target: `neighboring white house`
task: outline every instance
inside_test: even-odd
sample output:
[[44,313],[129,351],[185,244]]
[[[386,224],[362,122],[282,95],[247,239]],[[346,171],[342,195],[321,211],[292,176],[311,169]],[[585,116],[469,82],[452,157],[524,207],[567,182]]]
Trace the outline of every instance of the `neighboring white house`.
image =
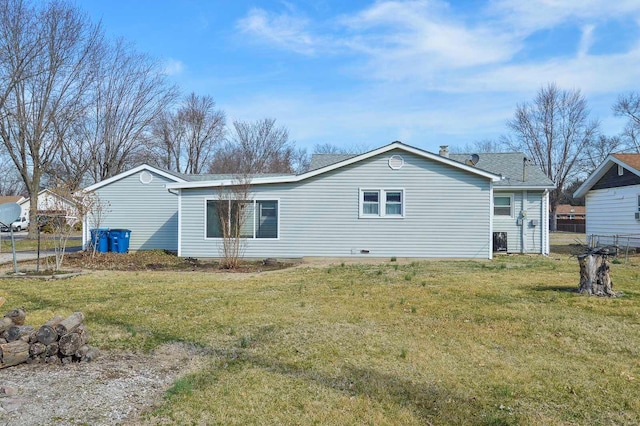
[[610,154],[574,193],[574,197],[585,197],[586,211],[586,229],[587,237],[594,236],[596,244],[610,244],[629,245],[635,247],[640,247],[640,154]]
[[[37,207],[38,213],[44,214],[59,211],[64,211],[67,216],[73,217],[77,217],[78,214],[77,209],[73,202],[62,197],[47,188],[38,192],[38,203]],[[26,198],[18,202],[22,210],[21,216],[29,219],[30,209],[30,198]]]
[[[314,155],[308,171],[300,174],[258,175],[250,177],[249,217],[243,229],[245,238],[244,256],[251,258],[271,257],[296,258],[307,256],[423,257],[492,258],[494,251],[549,254],[548,213],[549,190],[555,186],[537,167],[528,163],[522,153],[492,153],[476,156],[448,154],[447,149],[435,154],[399,142],[395,142],[360,155]],[[98,225],[87,218],[84,224],[84,242],[88,241],[91,227],[131,229],[129,250],[162,249],[174,251],[185,257],[219,257],[221,245],[216,207],[221,189],[238,182],[230,175],[184,175],[144,164],[84,189],[108,206]]]

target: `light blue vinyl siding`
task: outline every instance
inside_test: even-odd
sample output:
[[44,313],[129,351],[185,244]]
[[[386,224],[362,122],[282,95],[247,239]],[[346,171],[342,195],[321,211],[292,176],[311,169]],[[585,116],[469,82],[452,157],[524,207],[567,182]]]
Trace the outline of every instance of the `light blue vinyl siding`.
[[[513,195],[513,217],[505,216],[494,216],[494,221],[493,232],[507,232],[507,249],[509,253],[543,253],[542,237],[543,238],[542,232],[546,232],[548,225],[543,210],[543,191],[526,191],[526,200],[524,200],[525,191],[500,191],[494,190],[494,195],[498,196],[505,195]],[[524,229],[517,223],[523,210],[526,210],[527,216],[523,223]],[[530,225],[532,220],[537,220],[539,225],[535,226]],[[523,236],[525,244],[523,251]]]
[[[389,152],[297,183],[257,185],[252,188],[254,200],[278,200],[278,239],[246,239],[244,249],[244,257],[360,256],[381,257],[434,257],[487,258],[491,256],[491,182],[486,178],[431,160],[398,150]],[[219,257],[221,240],[205,239],[205,200],[217,198],[216,188],[181,189],[181,242],[180,255],[187,257]],[[404,198],[404,217],[359,217],[359,199],[361,190],[371,188],[402,190]],[[388,158],[394,154],[401,155],[406,162],[400,170],[392,170],[388,165]]]
[[[169,193],[165,185],[174,182],[164,177],[154,173],[152,183],[144,184],[139,180],[140,173],[136,173],[100,188],[95,191],[102,201],[110,203],[99,226],[114,229],[131,229],[130,244],[130,251],[156,249],[177,250],[178,232],[177,221],[178,195]],[[89,227],[92,228],[96,225],[89,223]]]

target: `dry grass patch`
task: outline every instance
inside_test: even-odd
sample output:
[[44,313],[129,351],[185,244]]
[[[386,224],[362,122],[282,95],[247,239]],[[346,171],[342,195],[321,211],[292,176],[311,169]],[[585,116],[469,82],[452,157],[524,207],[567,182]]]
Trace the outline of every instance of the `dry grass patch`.
[[0,288],[12,305],[25,305],[32,323],[44,322],[53,315],[84,310],[96,345],[107,348],[149,349],[168,341],[184,341],[207,347],[212,354],[208,367],[178,382],[162,407],[146,415],[149,423],[170,422],[184,424],[426,424],[640,424],[640,342],[640,267],[636,258],[624,265],[613,265],[614,288],[626,294],[618,299],[603,299],[575,294],[579,279],[577,261],[566,256],[542,257],[508,256],[491,262],[441,261],[300,267],[267,274],[248,274],[241,278],[203,272],[98,272],[63,282],[2,281]]

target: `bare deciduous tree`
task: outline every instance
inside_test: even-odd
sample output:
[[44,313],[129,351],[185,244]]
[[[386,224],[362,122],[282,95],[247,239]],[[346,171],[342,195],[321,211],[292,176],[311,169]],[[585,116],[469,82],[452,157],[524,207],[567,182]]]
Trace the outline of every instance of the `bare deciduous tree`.
[[277,127],[274,119],[264,119],[253,122],[234,121],[232,133],[225,143],[216,153],[214,160],[209,169],[210,173],[245,175],[260,173],[293,173],[305,167],[303,163],[306,155],[303,151],[296,149],[293,142],[289,140],[288,130],[284,127]]
[[[215,202],[215,210],[217,217],[221,239],[220,253],[222,261],[221,266],[226,269],[236,269],[240,264],[240,260],[244,253],[246,238],[252,237],[254,222],[254,204],[251,198],[250,187],[250,181],[248,177],[238,177],[233,184],[225,187],[221,187],[218,191],[218,198]],[[251,235],[248,234],[249,230],[251,227]]]
[[454,146],[450,147],[450,152],[459,154],[486,153],[495,153],[503,151],[503,145],[501,141],[497,141],[489,139],[483,139],[469,143],[468,143],[463,146]]
[[314,145],[313,153],[316,154],[360,154],[371,150],[370,146],[362,144],[349,145],[345,146],[340,146],[334,145],[330,143],[323,143]]
[[[578,171],[576,166],[581,159],[585,146],[593,141],[597,135],[599,123],[590,119],[586,100],[579,90],[561,90],[553,83],[540,89],[532,103],[524,103],[517,106],[514,118],[506,123],[512,133],[503,140],[509,148],[523,151],[541,168],[548,178],[554,182],[557,188],[550,193],[551,217],[555,219],[557,206],[565,184]],[[555,231],[556,224],[554,219],[550,230]]]
[[215,109],[215,100],[209,96],[201,96],[191,93],[183,102],[175,113],[165,112],[153,124],[152,145],[155,149],[157,157],[156,161],[159,165],[168,169],[183,173],[196,174],[202,173],[209,165],[213,158],[214,150],[223,137],[225,125],[225,115],[223,111]]
[[[145,137],[152,123],[166,107],[174,101],[177,94],[176,88],[169,84],[159,62],[134,50],[121,39],[112,44],[103,45],[101,49],[101,61],[93,71],[97,77],[89,110],[83,121],[82,137],[91,154],[89,172],[93,181],[97,182],[122,172],[132,165],[131,160],[135,157],[136,151],[145,150]],[[84,145],[80,144],[73,149],[69,149],[68,155],[74,155]]]
[[610,137],[604,135],[600,135],[586,146],[581,167],[585,174],[585,175],[589,174],[597,168],[606,158],[610,153],[626,149],[626,145],[621,137],[616,136]]
[[[30,8],[27,3],[19,0],[8,0],[1,3],[0,24],[0,48],[2,52],[2,80],[10,83],[0,96],[0,137],[7,153],[20,173],[30,198],[30,217],[37,217],[37,197],[44,168],[53,160],[66,133],[85,107],[87,92],[93,81],[91,70],[101,33],[99,27],[93,25],[79,9],[62,1],[49,1]],[[36,222],[32,221],[29,227],[30,236],[36,236]]]
[[632,92],[625,95],[620,95],[616,103],[613,107],[614,114],[617,116],[626,117],[628,121],[623,134],[626,145],[624,149],[632,150],[640,153],[640,93]]

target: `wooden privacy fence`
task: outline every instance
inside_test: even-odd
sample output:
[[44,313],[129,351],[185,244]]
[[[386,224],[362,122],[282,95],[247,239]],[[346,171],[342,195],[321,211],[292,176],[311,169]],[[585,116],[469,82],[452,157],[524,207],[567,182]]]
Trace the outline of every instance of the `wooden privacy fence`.
[[557,219],[557,231],[579,233],[586,233],[586,223],[585,219]]

